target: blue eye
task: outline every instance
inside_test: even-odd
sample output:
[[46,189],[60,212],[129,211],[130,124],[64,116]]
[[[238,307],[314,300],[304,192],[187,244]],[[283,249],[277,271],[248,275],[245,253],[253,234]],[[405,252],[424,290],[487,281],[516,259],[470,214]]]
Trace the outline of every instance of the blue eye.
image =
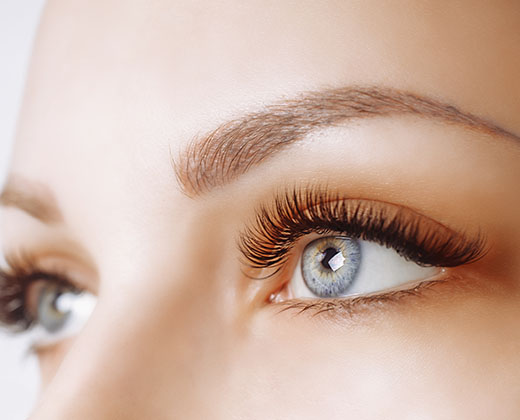
[[429,279],[438,274],[442,269],[435,267],[424,267],[406,259],[400,255],[394,250],[373,242],[341,236],[330,236],[317,239],[311,242],[304,248],[300,260],[300,270],[296,270],[288,285],[291,298],[332,298],[375,293],[397,288],[408,283]]
[[60,330],[65,325],[71,314],[70,308],[64,308],[63,300],[67,298],[69,294],[75,294],[75,293],[60,286],[49,283],[44,283],[40,289],[37,298],[38,301],[36,314],[38,322],[44,329],[50,333],[54,333]]
[[303,279],[308,288],[318,297],[333,297],[345,294],[353,283],[360,265],[361,259],[360,248],[358,242],[353,239],[345,237],[328,237],[315,240],[307,245],[303,252],[301,265]]
[[45,280],[38,280],[29,286],[26,297],[27,301],[27,309],[30,315],[34,320],[34,327],[32,333],[33,337],[33,341],[36,346],[47,345],[54,343],[64,338],[72,336],[78,333],[88,319],[94,308],[96,303],[96,298],[90,293],[64,285]]

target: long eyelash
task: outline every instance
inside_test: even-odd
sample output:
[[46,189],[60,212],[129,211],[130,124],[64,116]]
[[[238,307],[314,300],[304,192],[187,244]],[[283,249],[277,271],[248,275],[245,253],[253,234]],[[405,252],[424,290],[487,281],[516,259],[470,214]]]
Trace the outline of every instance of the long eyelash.
[[264,206],[259,209],[254,223],[241,234],[238,245],[249,266],[253,268],[279,267],[284,265],[296,241],[309,233],[328,234],[339,234],[355,238],[374,242],[393,249],[404,258],[424,266],[453,267],[476,261],[486,253],[484,237],[479,233],[474,239],[470,239],[408,208],[375,201],[345,198],[339,194],[318,188],[296,188],[288,193],[282,193],[276,197],[272,206]]
[[21,253],[14,256],[9,256],[5,258],[9,269],[0,269],[0,326],[4,326],[16,332],[21,332],[29,329],[36,321],[26,310],[26,300],[25,298],[27,289],[31,283],[37,280],[46,280],[66,285],[70,285],[70,283],[62,273],[55,272],[51,273],[40,270],[35,260],[30,254]]

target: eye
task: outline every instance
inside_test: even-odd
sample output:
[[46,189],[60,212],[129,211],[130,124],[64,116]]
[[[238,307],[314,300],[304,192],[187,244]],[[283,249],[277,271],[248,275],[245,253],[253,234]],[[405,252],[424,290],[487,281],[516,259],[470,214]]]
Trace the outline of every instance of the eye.
[[[238,245],[245,262],[245,273],[249,278],[266,280],[270,284],[266,288],[266,303],[286,303],[288,308],[302,309],[317,308],[318,313],[337,309],[349,315],[353,306],[366,307],[399,297],[417,295],[418,291],[446,280],[445,271],[449,269],[450,273],[485,256],[488,246],[485,236],[480,230],[468,233],[457,230],[405,206],[391,203],[346,197],[339,192],[310,185],[282,190],[260,205],[252,222],[248,223],[240,235]],[[348,296],[356,296],[351,299],[337,299]],[[319,238],[309,242],[311,236]]]
[[53,344],[65,338],[78,334],[90,316],[96,304],[96,297],[90,293],[76,288],[70,285],[54,282],[47,279],[40,279],[32,282],[27,286],[25,298],[25,310],[28,316],[32,321],[32,327],[31,332],[33,344],[36,347]]
[[434,276],[439,273],[441,269],[434,267],[423,267],[402,257],[394,250],[373,242],[342,236],[328,236],[314,240],[307,245],[302,252],[298,266],[287,287],[291,298],[332,298],[366,294],[379,292],[398,287],[411,282],[425,280]]

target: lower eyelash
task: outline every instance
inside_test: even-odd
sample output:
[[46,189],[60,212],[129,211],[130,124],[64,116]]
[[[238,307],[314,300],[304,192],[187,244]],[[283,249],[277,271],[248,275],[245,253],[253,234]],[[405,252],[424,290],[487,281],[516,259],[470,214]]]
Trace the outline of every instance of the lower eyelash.
[[418,298],[424,297],[426,293],[433,290],[439,285],[455,281],[455,277],[446,278],[423,281],[410,288],[390,291],[376,294],[337,298],[325,299],[321,298],[317,299],[291,299],[271,304],[279,307],[278,314],[289,312],[295,315],[307,315],[311,317],[325,317],[331,319],[338,318],[342,320],[346,319],[352,319],[366,311],[374,311],[374,309],[383,309],[390,305],[400,303],[403,299]]

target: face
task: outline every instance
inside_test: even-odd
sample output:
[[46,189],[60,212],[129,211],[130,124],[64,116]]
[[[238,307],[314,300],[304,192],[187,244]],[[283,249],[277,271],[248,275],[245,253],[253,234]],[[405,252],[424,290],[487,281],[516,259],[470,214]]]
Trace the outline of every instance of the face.
[[53,0],[47,6],[35,48],[9,181],[1,198],[3,251],[9,263],[2,275],[2,320],[15,328],[28,328],[41,366],[43,393],[31,419],[202,419],[287,419],[516,418],[520,393],[520,225],[519,212],[520,134],[520,7],[512,2],[245,2],[72,2]]

